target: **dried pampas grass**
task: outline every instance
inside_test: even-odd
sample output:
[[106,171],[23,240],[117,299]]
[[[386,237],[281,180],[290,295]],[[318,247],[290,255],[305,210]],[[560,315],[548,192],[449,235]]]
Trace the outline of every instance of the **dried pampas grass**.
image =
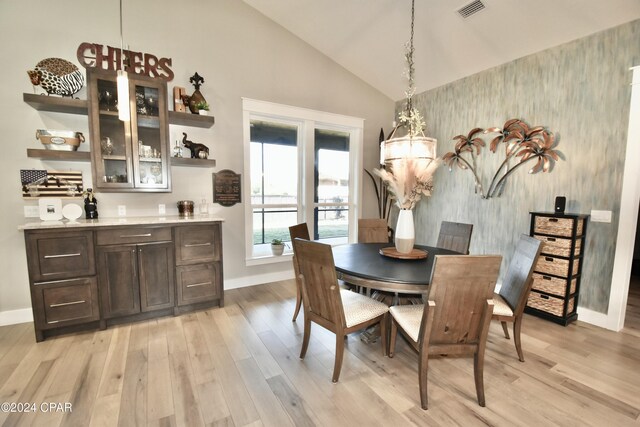
[[395,161],[391,164],[390,171],[383,169],[374,169],[374,173],[380,177],[385,182],[398,208],[403,209],[413,209],[422,196],[430,196],[433,188],[433,175],[440,164],[440,159],[430,160],[420,159],[404,158]]

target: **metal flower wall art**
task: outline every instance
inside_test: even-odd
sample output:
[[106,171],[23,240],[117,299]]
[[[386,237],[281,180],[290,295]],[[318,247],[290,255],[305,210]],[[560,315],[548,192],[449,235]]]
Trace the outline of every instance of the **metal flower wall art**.
[[[530,175],[540,172],[548,172],[552,170],[554,163],[562,157],[562,153],[555,149],[558,143],[554,134],[550,132],[541,126],[531,127],[521,119],[511,119],[506,122],[502,128],[494,127],[486,129],[474,128],[466,135],[459,135],[452,138],[457,141],[453,152],[448,152],[442,157],[442,161],[448,166],[450,171],[456,165],[462,169],[469,169],[473,175],[477,193],[483,198],[499,197],[502,193],[507,179],[514,171],[525,164],[535,160],[529,171]],[[490,152],[495,153],[502,142],[505,146],[505,158],[496,171],[485,193],[477,166],[477,159],[486,144],[481,135],[498,133],[489,143]]]

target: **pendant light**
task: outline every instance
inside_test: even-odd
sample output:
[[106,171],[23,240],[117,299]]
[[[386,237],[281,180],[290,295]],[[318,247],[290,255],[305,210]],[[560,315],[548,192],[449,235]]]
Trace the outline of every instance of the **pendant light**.
[[120,62],[120,66],[117,72],[117,84],[118,106],[118,116],[121,121],[130,121],[129,94],[129,83],[128,76],[124,68],[123,27],[122,0],[120,0],[120,38],[121,43]]

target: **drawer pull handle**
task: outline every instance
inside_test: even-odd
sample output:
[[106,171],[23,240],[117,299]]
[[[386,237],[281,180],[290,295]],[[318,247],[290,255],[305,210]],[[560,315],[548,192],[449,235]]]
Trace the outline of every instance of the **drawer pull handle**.
[[558,222],[558,219],[556,218],[549,218],[548,221],[551,222]]
[[541,299],[549,300],[547,299],[551,298],[547,295],[539,294],[541,295],[539,295]]
[[549,262],[553,262],[555,260],[551,257],[545,257],[545,261]]
[[51,304],[50,307],[51,308],[66,306],[80,304],[82,304],[86,302],[85,300],[80,300],[78,301],[67,302],[65,303]]
[[80,256],[82,254],[80,253],[68,253],[70,254],[65,254],[49,255],[45,255],[44,258],[45,259],[57,258],[70,257]]
[[194,247],[207,246],[211,246],[211,243],[209,242],[205,243],[189,244],[187,244],[183,245],[186,247]]
[[193,284],[187,285],[186,288],[190,288],[195,287],[209,285],[211,284],[210,280],[209,282],[205,282]]
[[142,237],[150,237],[153,235],[150,233],[146,233],[144,234],[138,234],[126,235],[122,235],[118,236],[121,238],[125,238]]
[[551,280],[553,279],[549,276],[544,275],[541,277],[545,280]]
[[47,324],[54,324],[58,323],[62,321],[63,322],[71,321],[79,319],[83,319],[84,317],[83,315],[82,317],[78,317],[70,318],[59,320],[51,321],[47,321]]
[[547,241],[551,242],[555,242],[556,240],[556,238],[551,237],[547,237]]

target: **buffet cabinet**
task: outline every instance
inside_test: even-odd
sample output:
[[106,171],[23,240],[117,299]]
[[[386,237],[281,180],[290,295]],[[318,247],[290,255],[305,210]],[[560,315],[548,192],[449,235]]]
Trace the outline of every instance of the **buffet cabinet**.
[[41,341],[51,335],[98,327],[102,329],[114,324],[185,312],[216,305],[223,306],[222,239],[220,221],[191,224],[91,227],[70,230],[50,229],[25,230],[25,237],[36,340]]
[[533,283],[525,311],[526,312],[566,326],[571,322],[577,319],[577,308],[584,254],[588,215],[574,214],[562,214],[539,212],[531,212],[530,235],[542,242],[540,255],[536,263],[532,277]]

